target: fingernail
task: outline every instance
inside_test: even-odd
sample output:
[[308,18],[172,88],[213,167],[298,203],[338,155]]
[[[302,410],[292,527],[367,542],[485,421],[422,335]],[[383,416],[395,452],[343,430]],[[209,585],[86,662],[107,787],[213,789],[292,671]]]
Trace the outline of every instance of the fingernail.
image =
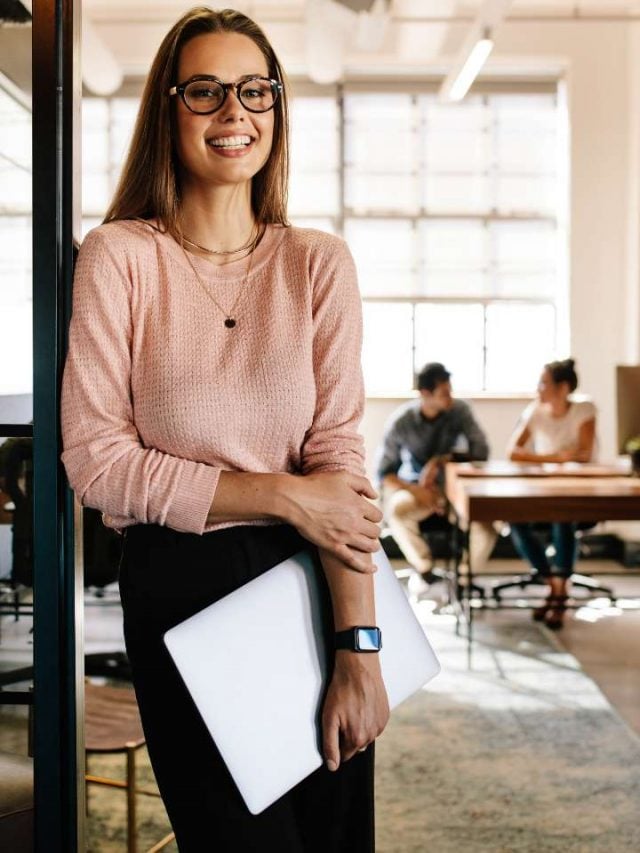
[[328,769],[332,772],[336,771],[337,769],[337,764],[334,760],[330,759],[328,759],[326,763]]

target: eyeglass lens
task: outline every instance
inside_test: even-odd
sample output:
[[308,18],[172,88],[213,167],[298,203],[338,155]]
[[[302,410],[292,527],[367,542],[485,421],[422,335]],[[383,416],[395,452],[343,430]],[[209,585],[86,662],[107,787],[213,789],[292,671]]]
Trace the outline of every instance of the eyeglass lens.
[[[202,80],[189,83],[184,89],[184,99],[188,107],[195,112],[208,113],[220,107],[224,100],[225,90],[223,86],[215,81]],[[273,107],[277,94],[277,90],[269,80],[249,80],[241,84],[239,91],[239,99],[243,106],[251,111],[258,112],[267,111]]]

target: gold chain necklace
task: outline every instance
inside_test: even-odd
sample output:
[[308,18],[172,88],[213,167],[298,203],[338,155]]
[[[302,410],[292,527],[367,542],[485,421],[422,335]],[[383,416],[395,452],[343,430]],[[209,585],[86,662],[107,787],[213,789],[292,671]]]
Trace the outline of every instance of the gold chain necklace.
[[252,228],[250,238],[246,244],[234,250],[212,250],[203,246],[196,242],[191,240],[183,234],[182,236],[182,240],[189,245],[207,254],[217,256],[230,256],[244,251],[253,252],[256,246],[260,236],[260,229],[258,228],[254,237],[253,234],[253,226]]
[[253,256],[253,251],[248,255],[249,259],[245,276],[240,290],[228,314],[223,307],[217,301],[197,271],[184,247],[184,243],[180,242],[183,253],[193,272],[196,279],[200,286],[218,309],[225,317],[224,324],[226,328],[231,329],[238,325],[234,315],[234,311],[247,288],[248,279],[251,271]]

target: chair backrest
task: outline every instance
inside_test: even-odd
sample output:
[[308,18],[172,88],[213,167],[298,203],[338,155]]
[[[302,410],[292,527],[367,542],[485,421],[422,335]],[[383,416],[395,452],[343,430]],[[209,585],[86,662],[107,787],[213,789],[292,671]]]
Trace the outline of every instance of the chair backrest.
[[12,581],[32,587],[33,581],[33,439],[26,437],[8,439],[0,448],[0,469],[4,484],[4,488],[14,504],[12,532],[13,541],[12,552]]

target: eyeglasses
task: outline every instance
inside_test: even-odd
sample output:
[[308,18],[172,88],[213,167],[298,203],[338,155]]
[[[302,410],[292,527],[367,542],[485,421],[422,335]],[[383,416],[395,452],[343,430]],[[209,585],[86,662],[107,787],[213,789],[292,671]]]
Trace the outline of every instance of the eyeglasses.
[[234,91],[242,106],[250,112],[259,113],[267,112],[273,108],[283,88],[282,82],[259,76],[244,80],[238,83],[224,83],[211,76],[199,75],[169,89],[168,95],[179,95],[187,108],[193,113],[202,114],[210,114],[220,109],[223,105],[230,90]]

